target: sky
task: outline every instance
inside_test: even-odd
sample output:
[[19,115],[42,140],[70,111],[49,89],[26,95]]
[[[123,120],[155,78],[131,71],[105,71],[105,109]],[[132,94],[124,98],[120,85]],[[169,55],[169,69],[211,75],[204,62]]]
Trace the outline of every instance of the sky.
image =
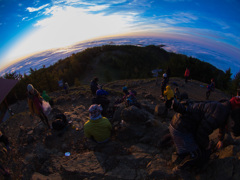
[[0,69],[22,58],[35,53],[54,48],[65,47],[83,41],[96,38],[107,37],[130,34],[144,36],[149,35],[154,36],[174,38],[178,40],[187,41],[201,45],[229,55],[228,63],[229,67],[233,64],[240,64],[240,0],[0,0]]

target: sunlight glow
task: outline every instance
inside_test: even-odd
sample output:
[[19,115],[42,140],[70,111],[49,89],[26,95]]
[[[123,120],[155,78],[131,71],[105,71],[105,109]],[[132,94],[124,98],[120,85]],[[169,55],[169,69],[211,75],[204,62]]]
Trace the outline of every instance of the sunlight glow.
[[[99,14],[90,14],[86,12],[86,10],[80,8],[68,7],[63,8],[59,7],[54,7],[47,10],[47,14],[51,13],[53,15],[51,17],[38,21],[35,25],[35,29],[30,33],[26,34],[19,42],[15,44],[9,52],[5,57],[7,59],[15,59],[32,53],[54,48],[57,48],[67,46],[85,40],[103,36],[115,35],[121,33],[125,33],[129,32],[133,29],[132,25],[134,20],[134,15],[124,15],[116,14],[105,16],[103,13]],[[106,8],[102,6],[97,9]]]

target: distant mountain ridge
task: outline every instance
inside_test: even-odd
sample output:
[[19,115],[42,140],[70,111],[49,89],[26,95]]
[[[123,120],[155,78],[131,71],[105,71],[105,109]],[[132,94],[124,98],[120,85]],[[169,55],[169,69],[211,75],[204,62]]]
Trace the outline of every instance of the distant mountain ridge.
[[[168,52],[172,52],[184,54],[188,56],[192,56],[210,63],[221,69],[225,69],[227,62],[232,57],[228,57],[220,52],[214,52],[203,47],[199,47],[195,44],[187,44],[183,42],[173,41],[167,39],[161,38],[146,37],[142,38],[138,37],[124,37],[120,38],[111,38],[92,41],[79,43],[71,46],[44,51],[36,54],[32,56],[26,58],[4,69],[0,70],[0,76],[2,76],[6,73],[11,73],[15,71],[18,73],[25,74],[23,73],[30,74],[30,68],[35,69],[39,69],[43,67],[43,66],[48,67],[56,62],[61,59],[71,56],[71,54],[76,53],[82,51],[87,48],[98,46],[107,45],[131,45],[142,46],[142,47],[150,45],[163,45],[163,49],[167,50]],[[234,74],[238,72],[239,68],[238,66],[231,67]]]
[[69,57],[60,60],[53,65],[36,70],[30,67],[30,74],[22,77],[17,74],[7,74],[8,78],[17,78],[14,76],[19,76],[20,81],[15,88],[13,98],[16,96],[21,99],[25,98],[25,93],[27,84],[32,83],[41,93],[44,89],[48,92],[59,90],[58,81],[61,80],[64,82],[68,82],[69,86],[77,86],[80,84],[89,84],[90,80],[97,76],[104,83],[110,82],[115,80],[128,79],[138,79],[153,78],[152,69],[161,69],[164,71],[159,74],[160,78],[168,67],[170,68],[172,77],[183,77],[186,67],[190,68],[190,78],[203,82],[209,83],[210,79],[214,78],[216,83],[216,87],[220,89],[227,89],[229,80],[231,75],[230,73],[225,73],[210,64],[185,55],[168,52],[161,47],[152,45],[144,47],[129,45],[105,45],[103,46],[93,47],[72,55]]

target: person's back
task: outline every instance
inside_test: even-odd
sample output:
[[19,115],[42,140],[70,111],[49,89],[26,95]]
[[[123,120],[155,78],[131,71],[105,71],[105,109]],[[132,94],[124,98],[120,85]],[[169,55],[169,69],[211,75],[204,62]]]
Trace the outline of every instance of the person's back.
[[166,91],[165,89],[164,94],[167,98],[167,100],[172,100],[170,99],[174,98],[174,93],[170,86],[166,86]]
[[240,108],[234,110],[230,101],[218,102],[211,101],[205,102],[195,103],[191,103],[186,107],[182,104],[175,100],[174,99],[173,108],[177,112],[173,117],[170,123],[169,130],[177,150],[178,158],[180,162],[174,169],[173,167],[173,172],[176,173],[187,168],[189,168],[198,163],[201,162],[201,164],[207,162],[210,156],[211,147],[209,136],[215,129],[219,128],[219,140],[215,148],[221,148],[223,144],[222,142],[225,136],[226,126],[230,132],[231,131],[236,137],[240,135]]
[[84,133],[87,138],[93,138],[96,142],[101,143],[108,141],[110,139],[112,126],[108,119],[106,117],[102,117],[101,113],[102,109],[101,105],[94,104],[89,107],[89,110],[90,118],[84,125]]

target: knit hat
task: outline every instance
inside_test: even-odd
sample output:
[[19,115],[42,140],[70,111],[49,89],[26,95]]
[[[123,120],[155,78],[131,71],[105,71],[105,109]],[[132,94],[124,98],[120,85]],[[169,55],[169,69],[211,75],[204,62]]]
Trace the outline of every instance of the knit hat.
[[101,105],[99,104],[100,105],[94,104],[90,106],[88,110],[89,111],[89,115],[91,120],[95,120],[101,118],[102,116],[101,117],[101,112],[103,109]]
[[34,88],[32,84],[28,84],[27,89],[29,91],[33,90]]

